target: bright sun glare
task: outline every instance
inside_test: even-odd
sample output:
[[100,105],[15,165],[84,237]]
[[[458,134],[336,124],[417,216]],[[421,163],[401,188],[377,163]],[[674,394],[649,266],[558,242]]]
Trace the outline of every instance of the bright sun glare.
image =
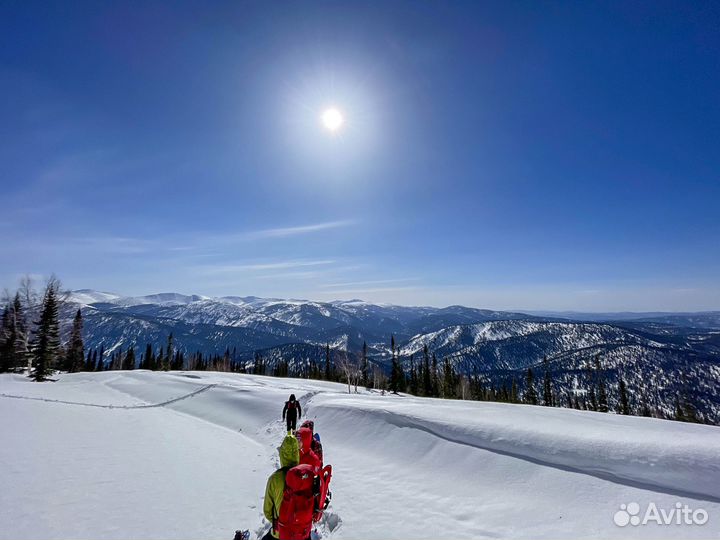
[[321,118],[322,122],[326,129],[332,132],[338,131],[342,125],[344,120],[342,114],[338,109],[334,108],[330,108],[325,110],[322,114]]

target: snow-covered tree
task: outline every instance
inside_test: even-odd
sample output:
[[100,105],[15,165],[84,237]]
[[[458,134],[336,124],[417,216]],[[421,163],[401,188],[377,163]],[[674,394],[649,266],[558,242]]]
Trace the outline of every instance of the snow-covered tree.
[[60,282],[54,276],[47,284],[43,298],[42,310],[35,334],[32,348],[33,358],[33,377],[35,381],[44,381],[52,371],[54,365],[58,359],[58,353],[60,346],[58,310],[58,296],[60,288]]
[[608,399],[606,387],[603,374],[601,368],[599,356],[595,356],[595,375],[597,379],[598,394],[597,397],[597,410],[600,412],[608,412]]
[[543,406],[553,406],[555,405],[551,379],[548,359],[546,355],[543,360],[544,373],[543,388]]
[[619,396],[618,405],[618,413],[625,415],[629,415],[631,414],[629,401],[625,382],[622,376],[618,376],[618,392]]
[[470,382],[468,377],[464,375],[460,375],[458,384],[460,397],[463,400],[470,399]]
[[356,360],[351,357],[346,351],[340,351],[338,354],[338,359],[336,364],[346,381],[348,386],[348,393],[352,393],[353,388],[357,394],[357,387],[362,375],[360,366]]

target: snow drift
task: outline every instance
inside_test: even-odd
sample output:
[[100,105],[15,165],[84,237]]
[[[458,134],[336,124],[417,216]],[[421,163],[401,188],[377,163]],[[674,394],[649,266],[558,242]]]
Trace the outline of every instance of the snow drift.
[[[0,538],[231,538],[235,528],[250,528],[254,534],[262,533],[261,507],[265,481],[277,464],[276,448],[285,430],[279,415],[288,393],[296,393],[323,438],[326,462],[334,464],[332,529],[325,524],[319,532],[334,538],[520,537],[525,538],[651,537],[698,538],[717,536],[720,507],[720,428],[590,412],[504,404],[468,402],[385,395],[364,391],[349,396],[346,386],[316,381],[201,372],[162,373],[137,371],[62,375],[56,383],[35,384],[18,376],[0,375],[0,428],[4,434],[0,452]],[[705,509],[711,517],[705,527],[617,527],[611,519],[620,506],[633,501],[673,507],[678,502]]]

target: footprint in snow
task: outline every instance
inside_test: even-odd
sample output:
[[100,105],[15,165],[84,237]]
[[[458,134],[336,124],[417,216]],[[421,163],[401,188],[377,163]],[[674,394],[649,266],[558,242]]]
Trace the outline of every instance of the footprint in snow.
[[338,514],[326,510],[323,514],[323,516],[313,529],[311,536],[311,540],[317,540],[329,536],[341,526],[342,520]]

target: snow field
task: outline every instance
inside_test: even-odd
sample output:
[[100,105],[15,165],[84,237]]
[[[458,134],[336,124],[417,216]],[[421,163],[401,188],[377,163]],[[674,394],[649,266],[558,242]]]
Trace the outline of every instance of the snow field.
[[[13,375],[0,375],[0,539],[103,538],[231,538],[236,528],[248,528],[255,534],[262,532],[261,508],[266,479],[278,464],[276,451],[286,428],[280,418],[283,403],[292,392],[302,401],[304,416],[314,419],[324,446],[325,462],[333,465],[331,518],[342,523],[332,533],[324,526],[319,531],[332,538],[613,538],[704,538],[720,536],[720,428],[588,412],[502,404],[449,401],[368,393],[348,395],[346,386],[325,382],[218,373],[133,371],[60,375],[58,382],[38,384]],[[677,502],[706,510],[711,517],[706,525],[617,527],[612,518],[621,505],[633,502],[671,508]]]

